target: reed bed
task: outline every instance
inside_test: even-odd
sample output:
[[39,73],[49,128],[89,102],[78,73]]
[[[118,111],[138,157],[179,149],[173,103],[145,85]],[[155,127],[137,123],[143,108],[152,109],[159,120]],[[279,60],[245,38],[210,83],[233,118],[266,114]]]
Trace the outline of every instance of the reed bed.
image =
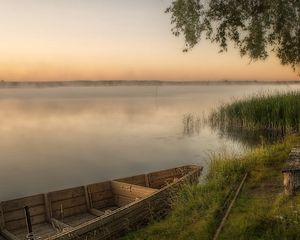
[[226,132],[229,129],[237,128],[235,129],[261,130],[272,131],[283,136],[290,133],[299,132],[300,126],[300,91],[292,91],[288,92],[278,92],[274,94],[266,93],[262,93],[246,98],[247,99],[236,100],[230,103],[221,105],[221,106],[210,114],[209,121],[212,127],[220,129]]

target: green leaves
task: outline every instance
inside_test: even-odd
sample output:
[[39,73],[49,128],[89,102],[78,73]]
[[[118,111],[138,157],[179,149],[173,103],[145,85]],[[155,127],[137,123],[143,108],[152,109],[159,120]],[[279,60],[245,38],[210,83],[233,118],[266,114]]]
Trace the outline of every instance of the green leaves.
[[274,52],[281,61],[282,65],[289,65],[295,69],[300,63],[300,0],[250,0],[246,1],[238,0],[173,0],[170,7],[165,11],[171,14],[172,33],[176,36],[183,35],[185,39],[185,46],[184,51],[188,51],[198,44],[203,35],[212,42],[218,43],[221,51],[226,51],[228,46],[228,41],[233,42],[240,51],[242,56],[247,55],[254,60],[263,59],[267,58],[270,52]]

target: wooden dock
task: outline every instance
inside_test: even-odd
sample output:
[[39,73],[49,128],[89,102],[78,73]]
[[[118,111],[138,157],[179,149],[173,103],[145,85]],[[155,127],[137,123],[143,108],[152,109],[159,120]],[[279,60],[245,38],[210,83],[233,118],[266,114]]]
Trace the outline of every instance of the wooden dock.
[[300,147],[296,147],[298,148],[293,148],[290,153],[286,163],[283,169],[282,168],[282,172],[284,176],[284,183],[285,193],[288,195],[295,195],[297,190],[300,188]]

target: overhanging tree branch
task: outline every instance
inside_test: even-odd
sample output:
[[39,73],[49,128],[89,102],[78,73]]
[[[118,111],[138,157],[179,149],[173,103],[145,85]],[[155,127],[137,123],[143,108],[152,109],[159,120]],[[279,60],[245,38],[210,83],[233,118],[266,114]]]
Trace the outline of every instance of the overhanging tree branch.
[[289,65],[294,69],[300,65],[300,0],[249,0],[245,1],[241,0],[173,0],[166,12],[171,14],[172,33],[176,36],[183,35],[185,39],[185,46],[184,51],[188,51],[200,42],[203,37],[218,44],[221,51],[227,51],[228,43],[231,42],[238,48],[242,56],[247,55],[254,60],[265,59],[269,56],[270,52],[274,52],[283,65]]

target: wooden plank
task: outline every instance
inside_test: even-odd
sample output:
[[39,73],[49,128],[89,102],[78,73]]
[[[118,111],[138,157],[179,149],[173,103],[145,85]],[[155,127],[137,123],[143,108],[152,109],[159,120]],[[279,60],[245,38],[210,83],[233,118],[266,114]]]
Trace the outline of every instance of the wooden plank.
[[213,238],[213,240],[217,240],[218,239],[221,232],[229,215],[234,204],[244,184],[248,175],[248,173],[246,173],[243,178],[234,196],[234,197],[231,202],[218,228]]
[[161,178],[175,175],[179,175],[180,171],[176,171],[176,168],[171,169],[163,170],[155,172],[148,174],[153,178]]
[[145,174],[145,185],[146,187],[150,187],[149,180],[149,175],[147,174]]
[[45,204],[44,203],[44,199],[43,194],[39,194],[39,195],[32,196],[19,199],[2,202],[2,205],[4,214],[7,212],[16,210],[21,209],[22,209],[26,206],[31,207],[41,205]]
[[116,203],[113,202],[115,201],[110,198],[108,199],[104,199],[100,201],[94,202],[93,204],[93,208],[95,208],[99,210],[102,210],[100,209],[107,207],[112,206]]
[[108,191],[111,189],[110,181],[106,181],[106,182],[97,183],[88,185],[87,187],[89,192],[92,194],[93,193],[99,192]]
[[0,230],[4,228],[5,226],[4,214],[3,211],[2,202],[0,202]]
[[[20,210],[16,210],[9,212],[8,211],[5,215],[4,213],[4,218],[5,222],[7,222],[16,220],[25,219],[25,216],[24,209],[18,209]],[[30,207],[29,209],[31,217],[32,218],[37,215],[45,214],[45,207],[43,205],[39,205],[39,206]]]
[[84,186],[85,193],[85,197],[86,201],[87,209],[91,209],[91,197],[89,192],[87,186]]
[[286,195],[293,196],[296,194],[295,181],[295,173],[291,172],[285,172],[283,173],[284,179],[284,190]]
[[[16,220],[8,222],[6,222],[6,228],[9,230],[14,230],[20,228],[26,227],[26,219],[24,218],[25,219]],[[31,220],[33,225],[42,223],[46,222],[46,218],[44,214],[40,215],[38,215],[34,216]]]
[[92,209],[87,210],[92,214],[99,217],[104,215],[104,212],[94,208],[90,208]]
[[113,197],[113,193],[111,189],[110,191],[100,192],[95,193],[91,194],[91,198],[92,202],[100,201],[104,199],[114,198]]
[[[33,230],[35,238],[36,239],[44,239],[57,234],[58,233],[58,229],[56,229],[49,223],[41,223],[43,224],[38,224],[33,226]],[[28,233],[27,228],[23,228],[15,230],[12,233],[16,236],[22,240],[25,240]]]
[[51,203],[52,211],[56,211],[61,209],[61,206],[63,209],[72,208],[78,206],[85,205],[86,203],[86,199],[84,195],[80,195],[82,196],[77,196],[73,198],[61,200],[60,201],[56,201]]
[[120,195],[130,197],[135,199],[136,198],[141,198],[149,195],[157,191],[157,189],[154,189],[140,186],[126,183],[114,181],[112,181],[112,189],[114,194],[116,195]]
[[119,233],[129,231],[127,230],[133,229],[130,227],[138,225],[139,224],[141,225],[146,220],[144,219],[148,219],[152,216],[151,215],[150,211],[146,209],[138,209],[136,210],[138,211],[134,210],[121,218],[117,218],[116,220],[108,222],[99,229],[97,234],[96,239],[119,239],[116,237]]
[[44,194],[44,198],[45,208],[46,218],[49,223],[51,222],[51,208],[48,196],[48,194]]
[[65,223],[71,226],[72,227],[76,227],[82,224],[86,224],[90,221],[98,217],[94,215],[86,212],[87,213],[83,213],[72,216],[69,217],[64,219],[64,223]]
[[7,240],[20,240],[20,239],[16,237],[18,236],[16,236],[10,232],[6,230],[2,230],[1,233]]
[[52,192],[48,193],[48,196],[51,202],[62,201],[60,200],[65,200],[78,197],[80,196],[84,196],[84,187],[82,186],[80,187],[79,187],[63,190]]
[[192,166],[184,166],[182,167],[178,167],[176,168],[159,171],[148,174],[151,179],[151,181],[154,181],[167,178],[175,178],[173,177],[179,178],[184,177],[182,176],[186,175],[194,170],[197,170],[198,166],[196,168]]
[[54,218],[52,218],[51,221],[52,225],[57,229],[60,231],[62,231],[66,229],[71,229],[72,227],[65,223],[58,220]]
[[87,209],[86,204],[83,205],[70,208],[63,209],[63,217],[60,209],[55,211],[52,211],[52,214],[53,218],[57,218],[55,219],[61,220],[67,217],[81,213],[87,212]]
[[126,196],[119,195],[115,196],[115,202],[117,206],[121,207],[133,202],[137,199],[136,198],[128,197]]
[[173,177],[168,177],[170,178],[165,178],[157,179],[153,181],[151,181],[150,185],[152,188],[159,189],[165,186],[174,182],[178,181],[181,178]]
[[143,186],[145,186],[146,182],[145,184],[145,178],[144,174],[140,174],[142,175],[138,175],[124,178],[120,179],[117,179],[113,181],[123,182],[127,183],[132,184]]
[[150,181],[149,179],[150,183],[152,183],[158,181],[164,181],[166,179],[176,178],[180,178],[183,177],[179,174],[171,174],[155,175],[151,174],[150,177]]
[[[57,229],[54,228],[51,224],[47,222],[48,223],[37,224],[39,225],[34,225],[33,228],[34,233],[38,240],[39,238],[44,239],[54,235],[57,234]],[[51,223],[51,220],[50,221]],[[26,232],[25,233],[26,235]]]

